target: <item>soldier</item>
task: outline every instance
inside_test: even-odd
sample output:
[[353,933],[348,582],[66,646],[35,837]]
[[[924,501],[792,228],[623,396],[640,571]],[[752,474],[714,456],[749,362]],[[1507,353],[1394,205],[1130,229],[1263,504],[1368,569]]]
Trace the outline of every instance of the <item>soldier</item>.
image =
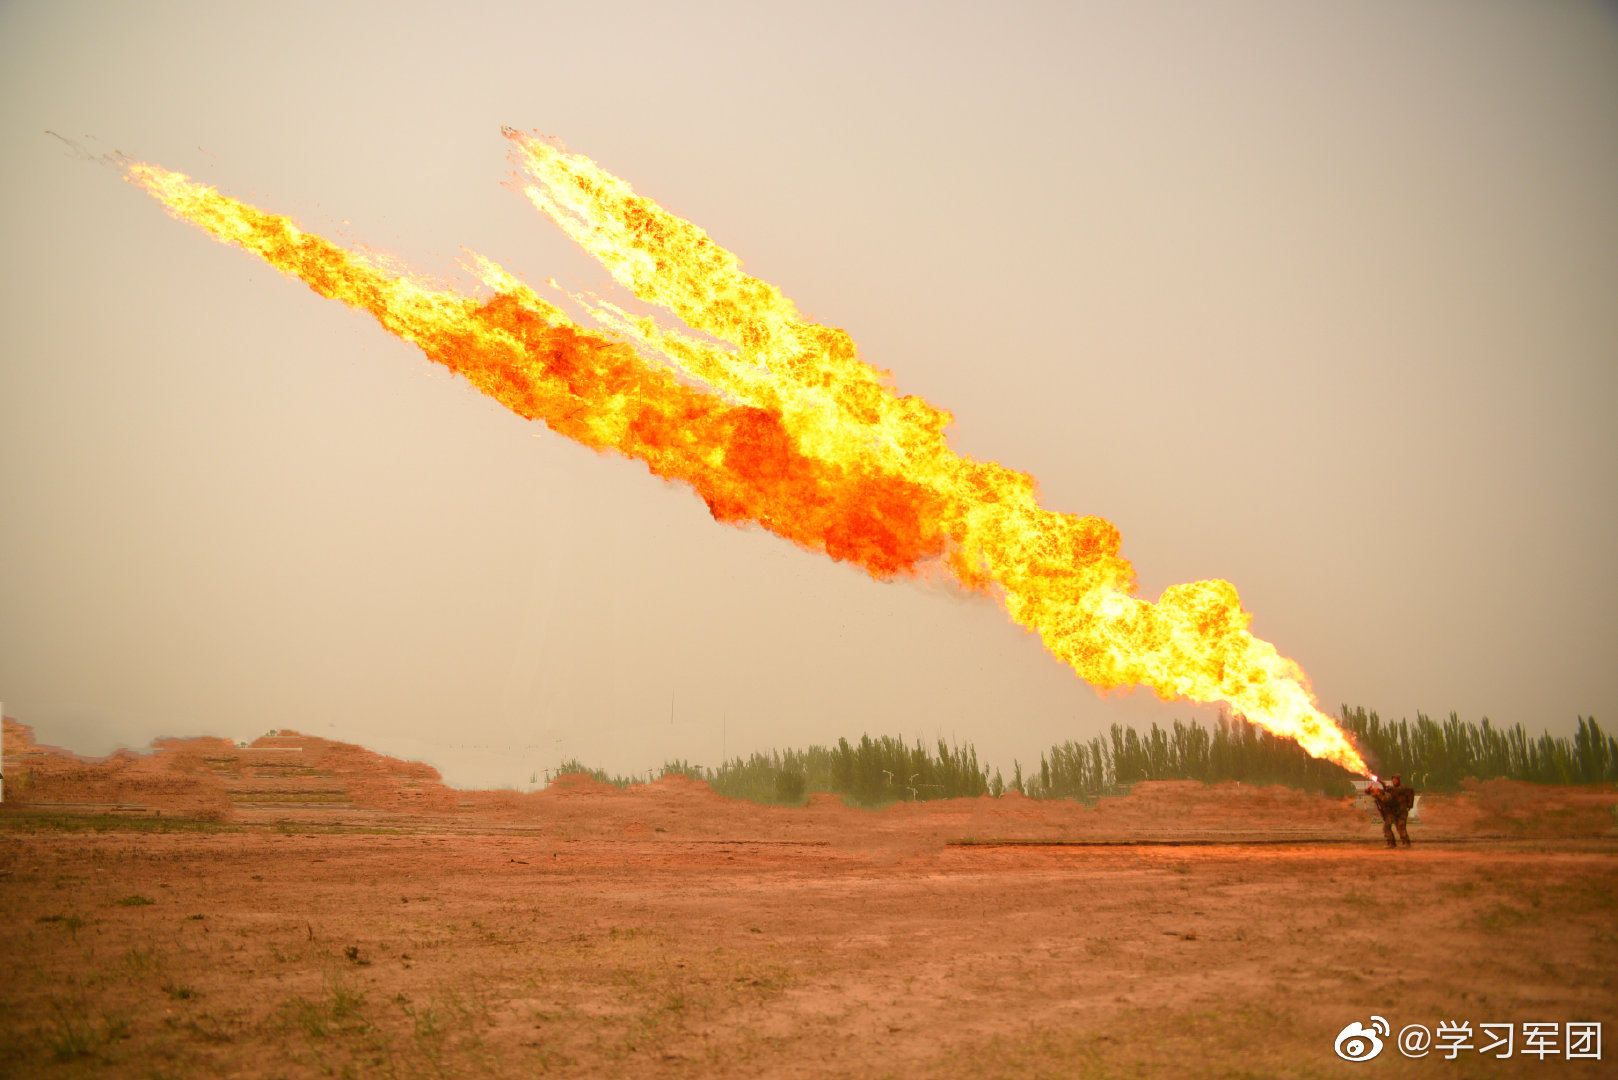
[[1375,779],[1366,787],[1366,793],[1374,800],[1381,819],[1383,832],[1387,845],[1390,849],[1397,847],[1394,831],[1395,820],[1399,815],[1397,797],[1391,789],[1393,784],[1398,783],[1395,777],[1387,787]]
[[[1407,819],[1415,801],[1415,792],[1413,788],[1402,784],[1400,775],[1396,774],[1390,777],[1390,782],[1386,789],[1394,807],[1394,814],[1392,824],[1397,830],[1399,838],[1407,848],[1411,843],[1407,830]],[[1392,832],[1388,826],[1388,820],[1384,816],[1384,831],[1392,846]]]

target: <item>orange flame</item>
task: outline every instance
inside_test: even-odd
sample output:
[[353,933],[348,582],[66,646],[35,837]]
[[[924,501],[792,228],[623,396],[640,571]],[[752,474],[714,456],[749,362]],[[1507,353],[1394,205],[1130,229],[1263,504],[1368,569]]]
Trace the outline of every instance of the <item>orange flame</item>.
[[731,403],[681,384],[669,371],[648,364],[623,342],[575,326],[558,310],[495,265],[481,259],[475,268],[497,291],[481,301],[433,288],[422,279],[386,273],[373,261],[297,228],[290,220],[238,202],[184,176],[149,165],[132,164],[126,174],[179,216],[247,250],[326,297],[369,312],[390,332],[419,346],[428,355],[516,413],[599,450],[613,450],[644,461],[656,475],[686,482],[699,492],[720,521],[755,521],[800,544],[867,567],[878,575],[893,575],[941,551],[943,539],[929,492],[899,476],[864,472],[807,455],[793,443],[775,416],[759,408]]
[[[719,521],[754,522],[800,545],[861,566],[878,578],[915,573],[923,563],[941,562],[965,588],[989,594],[1082,678],[1101,689],[1144,684],[1166,699],[1229,703],[1244,718],[1360,775],[1370,771],[1343,731],[1317,708],[1299,666],[1247,631],[1250,618],[1229,582],[1207,581],[1169,587],[1155,605],[1134,595],[1134,574],[1111,522],[1043,509],[1032,476],[953,453],[943,433],[952,417],[920,399],[895,393],[883,373],[864,364],[846,332],[805,321],[779,289],[742,273],[738,258],[589,160],[507,128],[532,202],[641,300],[676,315],[684,331],[591,297],[573,297],[614,334],[584,329],[496,265],[478,258],[471,268],[494,294],[480,300],[441,290],[411,275],[386,273],[377,263],[182,176],[150,165],[128,164],[126,176],[162,201],[172,213],[248,250],[325,296],[360,309],[515,412],[588,445],[643,460],[655,474],[692,485]],[[657,361],[637,353],[622,337],[638,340]]]

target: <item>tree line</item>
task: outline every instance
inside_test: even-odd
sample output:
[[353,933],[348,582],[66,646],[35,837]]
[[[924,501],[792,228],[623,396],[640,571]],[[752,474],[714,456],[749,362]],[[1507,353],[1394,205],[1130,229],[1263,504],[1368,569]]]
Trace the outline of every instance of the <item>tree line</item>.
[[1506,728],[1495,727],[1487,717],[1479,723],[1464,722],[1453,711],[1442,724],[1419,712],[1416,721],[1385,722],[1373,711],[1343,707],[1342,725],[1355,735],[1363,752],[1383,774],[1399,773],[1406,781],[1435,790],[1456,790],[1464,779],[1506,778],[1545,784],[1586,784],[1618,781],[1618,738],[1603,732],[1594,718],[1579,717],[1572,739],[1553,737],[1547,732],[1532,737],[1520,723]]
[[[919,740],[910,745],[901,737],[863,735],[856,744],[843,737],[836,745],[758,752],[724,761],[716,768],[692,764],[683,760],[671,761],[645,778],[678,773],[707,783],[722,795],[767,803],[802,804],[810,793],[831,793],[861,806],[879,806],[898,801],[917,801],[1004,793],[1008,786],[981,766],[972,745],[955,746],[941,739],[931,749]],[[571,759],[549,772],[547,777],[581,771],[602,782],[621,787],[641,781],[640,777],[614,776]]]
[[[972,744],[907,742],[903,737],[863,735],[856,744],[841,738],[836,745],[756,752],[708,767],[681,760],[669,762],[644,778],[678,773],[707,783],[722,795],[760,802],[797,805],[813,793],[831,793],[859,806],[1021,792],[1035,798],[1095,799],[1124,792],[1144,780],[1237,781],[1261,785],[1278,784],[1335,796],[1350,794],[1354,776],[1340,767],[1311,757],[1291,740],[1279,738],[1241,720],[1222,715],[1210,726],[1176,720],[1164,729],[1154,722],[1146,732],[1114,723],[1107,736],[1055,744],[1026,775],[1018,761],[1009,779],[980,763]],[[1618,738],[1602,731],[1594,718],[1579,717],[1574,737],[1530,736],[1521,724],[1500,728],[1485,717],[1480,723],[1464,722],[1454,713],[1440,723],[1418,712],[1416,720],[1383,721],[1374,710],[1343,706],[1340,719],[1374,769],[1387,776],[1396,773],[1421,790],[1456,791],[1463,780],[1505,778],[1547,784],[1618,783]],[[547,773],[547,777],[578,771],[619,787],[642,781],[641,777],[612,776],[572,759]]]

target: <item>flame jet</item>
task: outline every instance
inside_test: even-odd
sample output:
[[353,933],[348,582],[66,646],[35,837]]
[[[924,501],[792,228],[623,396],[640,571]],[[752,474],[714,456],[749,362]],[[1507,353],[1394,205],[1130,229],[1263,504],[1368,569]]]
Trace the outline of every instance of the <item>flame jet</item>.
[[[1246,629],[1250,621],[1232,584],[1217,580],[1172,586],[1154,604],[1135,596],[1133,567],[1119,555],[1119,532],[1105,519],[1052,512],[1040,506],[1032,476],[951,452],[944,434],[951,415],[915,397],[895,394],[884,373],[865,364],[845,331],[804,321],[779,289],[742,273],[737,257],[590,161],[508,128],[529,199],[639,299],[676,315],[685,331],[588,295],[573,297],[614,335],[582,328],[499,267],[480,258],[471,268],[494,293],[487,300],[464,297],[398,273],[185,177],[147,164],[126,165],[127,177],[162,201],[170,212],[254,253],[320,294],[369,312],[383,325],[509,408],[587,445],[643,460],[655,474],[692,485],[718,521],[751,522],[885,579],[940,562],[964,587],[990,595],[1083,679],[1102,689],[1145,684],[1164,698],[1227,703],[1248,720],[1358,774],[1370,772],[1344,732],[1316,707],[1301,669]],[[621,339],[637,340],[665,363],[650,362]],[[688,386],[677,372],[709,389]]]
[[802,453],[770,413],[683,385],[666,369],[650,365],[622,341],[575,326],[564,314],[491,262],[478,259],[474,269],[495,291],[482,301],[434,288],[422,279],[387,272],[374,261],[300,229],[288,219],[250,207],[180,174],[143,164],[130,164],[125,175],[160,200],[173,214],[251,252],[323,296],[370,313],[390,332],[412,343],[512,411],[598,450],[611,450],[642,460],[657,475],[692,485],[719,521],[754,521],[806,547],[867,567],[877,576],[892,576],[938,554],[943,544],[937,509],[925,488],[890,473],[864,472]]

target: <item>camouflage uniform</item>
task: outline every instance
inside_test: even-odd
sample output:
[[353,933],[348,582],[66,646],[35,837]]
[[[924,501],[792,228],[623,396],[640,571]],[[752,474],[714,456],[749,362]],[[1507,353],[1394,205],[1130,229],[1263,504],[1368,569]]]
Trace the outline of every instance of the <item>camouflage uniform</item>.
[[[1392,824],[1397,829],[1398,837],[1407,848],[1411,843],[1407,830],[1407,820],[1415,800],[1415,792],[1413,788],[1403,784],[1398,777],[1394,777],[1386,790],[1393,800],[1395,811]],[[1384,832],[1389,832],[1385,821]],[[1391,844],[1391,832],[1389,838]]]
[[[1409,812],[1414,803],[1414,790],[1395,779],[1385,785],[1374,785],[1366,791],[1374,800],[1382,820],[1383,835],[1389,848],[1396,848],[1400,840],[1408,847],[1410,842],[1406,826]],[[1398,838],[1394,838],[1396,829]]]
[[1389,848],[1397,847],[1394,830],[1394,823],[1399,811],[1394,793],[1380,784],[1373,784],[1365,791],[1374,801],[1382,822],[1383,835]]

